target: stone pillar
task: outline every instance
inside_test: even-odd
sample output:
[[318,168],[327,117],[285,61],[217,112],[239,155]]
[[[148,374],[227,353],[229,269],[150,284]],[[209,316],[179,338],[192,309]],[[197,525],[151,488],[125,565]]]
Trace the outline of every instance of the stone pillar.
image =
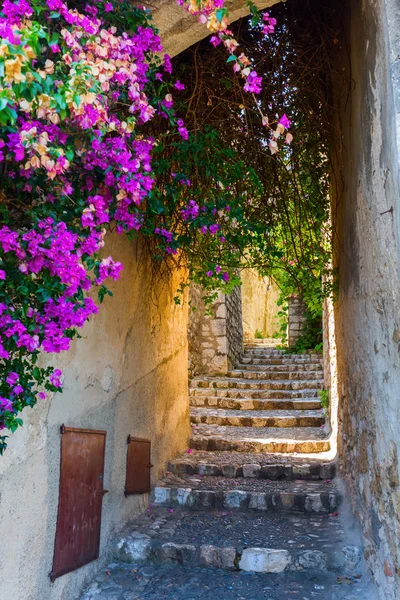
[[203,293],[201,288],[193,284],[190,289],[190,308],[188,337],[189,343],[189,373],[190,377],[198,375],[222,375],[227,373],[239,360],[243,345],[241,287],[236,287],[231,294],[227,295],[220,293],[212,308],[212,315],[206,315],[202,297]]
[[293,346],[301,335],[302,335],[304,326],[306,320],[305,313],[305,307],[304,303],[300,297],[294,296],[290,296],[288,302],[288,343],[289,347]]

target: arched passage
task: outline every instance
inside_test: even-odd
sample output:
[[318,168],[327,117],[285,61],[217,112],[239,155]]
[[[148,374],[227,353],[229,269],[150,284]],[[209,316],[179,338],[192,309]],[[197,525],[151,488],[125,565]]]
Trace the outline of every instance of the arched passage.
[[[341,131],[338,160],[333,175],[333,203],[337,228],[336,262],[340,271],[339,301],[327,311],[327,384],[336,390],[339,407],[339,449],[342,472],[350,488],[354,506],[363,526],[369,563],[380,586],[381,598],[396,600],[399,594],[399,533],[395,526],[399,507],[399,420],[398,416],[399,363],[399,189],[399,66],[398,11],[395,0],[384,3],[354,0],[344,3],[343,34],[347,42],[345,54],[332,58],[340,69],[347,70],[351,88],[350,94],[337,90],[336,118]],[[34,416],[26,416],[27,427],[13,439],[2,467],[2,532],[8,544],[2,560],[6,568],[0,584],[7,586],[5,596],[13,599],[75,597],[96,568],[90,565],[57,581],[53,588],[49,583],[58,499],[59,428],[64,419],[76,427],[94,427],[107,430],[108,448],[105,476],[111,493],[106,497],[102,543],[106,548],[115,530],[146,506],[142,498],[123,498],[127,433],[153,437],[157,473],[161,473],[167,460],[185,447],[189,428],[187,419],[185,310],[173,306],[173,285],[153,288],[147,274],[138,269],[135,258],[141,249],[115,241],[126,264],[129,280],[116,296],[114,308],[106,308],[103,319],[86,328],[84,338],[64,363],[71,383],[60,401],[59,394],[50,405],[38,408]],[[171,0],[156,3],[155,22],[160,28],[166,51],[175,56],[208,33]],[[232,20],[242,17],[246,12],[237,0],[232,5]],[[259,2],[258,7],[270,6],[273,2]]]

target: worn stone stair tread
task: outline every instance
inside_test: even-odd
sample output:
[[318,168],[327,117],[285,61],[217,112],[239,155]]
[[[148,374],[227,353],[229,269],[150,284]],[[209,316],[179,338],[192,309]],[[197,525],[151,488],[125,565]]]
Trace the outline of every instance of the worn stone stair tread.
[[[169,462],[168,471],[178,475],[183,474],[196,474],[214,476],[223,476],[233,478],[247,476],[275,480],[325,480],[334,479],[336,472],[336,462],[318,456],[311,458],[305,458],[275,454],[265,454],[218,451],[212,452],[189,449],[184,454]],[[249,466],[254,467],[249,470]]]
[[304,410],[318,410],[322,407],[319,397],[309,398],[277,399],[231,398],[203,395],[190,395],[190,403],[192,407],[206,406],[226,409],[239,410]]
[[199,424],[194,429],[190,444],[194,449],[207,450],[230,450],[250,452],[291,452],[303,453],[326,452],[330,450],[330,443],[326,433],[322,428],[288,428],[284,429],[225,426]]
[[249,389],[227,388],[190,388],[190,396],[209,396],[231,398],[243,398],[266,399],[283,399],[318,398],[318,389],[281,390]]
[[[208,512],[154,507],[132,523],[131,532],[121,539],[116,550],[116,558],[128,562],[144,561],[173,562],[194,566],[211,567],[216,566],[225,569],[273,572],[310,570],[316,572],[356,573],[360,562],[362,553],[354,535],[343,528],[339,519],[335,517],[284,513],[249,513],[238,511],[215,510]],[[262,568],[258,569],[260,554]],[[256,548],[259,556],[254,556]]]
[[196,509],[204,509],[221,508],[263,511],[284,511],[326,514],[331,513],[337,510],[341,501],[341,496],[334,483],[330,480],[324,482],[318,481],[284,480],[274,481],[258,478],[250,478],[257,465],[243,466],[243,471],[246,477],[230,478],[222,476],[206,476],[168,473],[166,477],[157,483],[154,489],[153,496],[155,505],[188,507]]
[[279,379],[262,379],[246,380],[242,378],[216,377],[209,377],[205,376],[193,378],[190,384],[190,388],[205,388],[218,389],[225,388],[248,389],[288,389],[321,388],[323,385],[323,378],[298,380],[289,379],[285,380]]
[[238,363],[235,368],[230,371],[230,373],[236,372],[240,373],[244,373],[248,372],[253,373],[259,373],[264,371],[269,373],[294,372],[302,372],[314,371],[323,373],[322,367],[319,363],[287,364],[273,364],[269,365],[255,364],[245,364]]
[[273,428],[260,428],[234,427],[200,424],[194,429],[193,436],[199,435],[204,436],[214,436],[229,437],[233,439],[243,439],[255,440],[259,439],[261,441],[269,439],[282,440],[323,440],[327,437],[322,428],[289,428],[283,431],[280,431]]
[[227,377],[231,379],[240,379],[246,381],[271,380],[290,380],[301,381],[316,380],[321,381],[323,378],[323,373],[322,369],[310,370],[301,370],[297,369],[276,371],[270,371],[265,366],[262,370],[258,370],[236,369],[228,372]]
[[317,427],[325,424],[325,417],[322,410],[283,410],[279,411],[261,410],[252,410],[248,411],[242,410],[220,409],[201,407],[191,407],[190,412],[191,422],[198,424],[202,423],[232,426],[271,427],[279,427],[284,428],[300,426],[301,427]]
[[205,408],[199,408],[193,407],[189,410],[191,415],[215,415],[230,416],[251,417],[249,416],[257,417],[284,418],[293,416],[316,417],[320,417],[322,413],[322,410],[268,410],[260,410],[246,411],[225,409]]
[[333,480],[323,481],[281,480],[277,481],[247,477],[230,478],[219,476],[205,476],[181,474],[177,476],[171,473],[166,475],[163,479],[156,483],[155,488],[160,487],[179,488],[214,491],[245,491],[268,494],[291,494],[298,495],[321,494],[339,494],[337,486]]

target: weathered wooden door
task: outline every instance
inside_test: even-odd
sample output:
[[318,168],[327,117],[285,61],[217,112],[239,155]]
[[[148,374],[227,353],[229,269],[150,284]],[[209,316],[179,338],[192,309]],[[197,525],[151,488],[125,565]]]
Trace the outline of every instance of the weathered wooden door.
[[151,459],[151,444],[150,440],[135,438],[128,436],[127,465],[125,491],[125,495],[148,493],[150,490],[150,469],[152,468]]
[[61,463],[58,514],[53,565],[50,577],[52,581],[64,574],[76,569],[98,558],[99,554],[102,504],[103,496],[106,492],[103,486],[105,446],[106,435],[105,431],[72,428],[61,426]]

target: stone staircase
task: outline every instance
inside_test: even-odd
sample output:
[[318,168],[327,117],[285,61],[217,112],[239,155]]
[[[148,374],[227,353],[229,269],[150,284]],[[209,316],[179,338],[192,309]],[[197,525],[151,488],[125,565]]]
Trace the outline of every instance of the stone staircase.
[[[362,551],[357,534],[343,517],[342,496],[335,480],[336,464],[330,459],[329,423],[327,423],[317,394],[323,385],[322,358],[317,354],[289,355],[273,348],[269,343],[254,342],[246,345],[241,361],[234,370],[221,377],[196,377],[190,385],[192,431],[189,450],[169,463],[167,476],[154,487],[153,501],[146,513],[132,523],[130,530],[120,541],[115,557],[119,560],[109,568],[126,582],[126,572],[138,573],[131,587],[123,588],[120,596],[114,598],[149,600],[162,598],[177,600],[214,599],[214,587],[221,598],[284,600],[294,597],[310,600],[312,597],[326,600],[364,598],[367,600],[375,598],[367,577],[363,574]],[[102,579],[83,599],[110,597],[102,593]],[[169,581],[170,593],[156,589],[157,576],[164,584]],[[225,595],[222,590],[224,580],[232,584],[227,589],[236,589],[236,595]],[[148,581],[144,587],[135,588],[138,579]],[[123,589],[136,590],[131,597],[123,595]],[[251,585],[242,578],[252,573]],[[196,592],[196,585],[209,592]]]

